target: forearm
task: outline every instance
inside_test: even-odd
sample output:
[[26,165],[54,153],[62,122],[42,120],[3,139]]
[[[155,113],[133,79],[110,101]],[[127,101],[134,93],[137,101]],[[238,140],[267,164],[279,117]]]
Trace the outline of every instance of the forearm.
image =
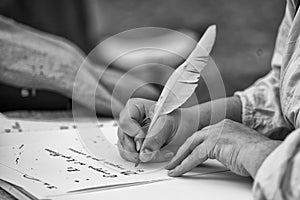
[[198,130],[209,125],[215,124],[221,121],[225,118],[230,119],[237,122],[242,122],[242,105],[240,99],[236,96],[231,96],[233,97],[223,98],[219,99],[208,102],[201,104],[188,108],[190,113],[191,113],[191,119],[196,120],[199,122],[198,126]]
[[[50,90],[61,94],[68,97],[85,106],[94,109],[94,107],[103,114],[111,114],[110,104],[119,111],[122,106],[119,102],[113,99],[108,91],[100,84],[91,70],[94,66],[90,62],[86,61],[84,67],[80,67],[85,58],[85,56],[78,47],[65,39],[36,30],[13,21],[0,15],[0,25],[4,27],[0,32],[0,58],[1,62],[0,67],[0,81],[9,85],[13,85],[19,87],[23,87]],[[91,99],[95,99],[95,105],[91,105]],[[77,72],[80,68],[80,73]],[[97,89],[94,92],[93,88]]]
[[84,56],[76,46],[65,40],[56,36],[41,32],[8,19],[0,16],[0,24],[5,28],[0,31],[1,50],[1,60],[2,62],[0,68],[1,71],[0,80],[5,83],[17,86],[47,89],[57,91],[66,95],[71,96],[75,76],[80,65],[84,59]]

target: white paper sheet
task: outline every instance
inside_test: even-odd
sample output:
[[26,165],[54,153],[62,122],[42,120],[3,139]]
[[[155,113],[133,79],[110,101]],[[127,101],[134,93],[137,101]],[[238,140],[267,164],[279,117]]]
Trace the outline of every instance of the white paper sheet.
[[[3,115],[0,112],[0,134],[3,133],[11,133],[26,132],[41,131],[58,130],[77,129],[77,125],[78,124],[73,121],[43,121],[33,120],[15,119],[11,119],[7,118]],[[106,119],[104,119],[100,121],[102,122],[93,122],[89,121],[79,123],[84,124],[90,126],[100,127],[104,125],[111,125],[115,123],[114,121]]]
[[[77,193],[96,191],[116,187],[150,183],[170,179],[163,168],[164,163],[139,165],[136,169],[133,163],[127,162],[120,157],[116,146],[117,136],[117,127],[113,121],[103,123],[99,126],[95,126],[88,123],[80,123],[77,128],[59,130],[22,132],[5,134],[0,134],[0,178],[12,184],[17,185],[31,194],[38,198],[46,198]],[[225,169],[219,165],[218,167],[204,167],[201,173],[206,173],[224,171]]]
[[16,172],[16,178],[11,177],[11,172],[5,174],[0,170],[0,177],[7,181],[20,186],[24,188],[39,198],[63,194],[77,190],[81,190],[89,188],[101,187],[132,182],[149,181],[166,178],[165,173],[156,172],[150,176],[146,175],[142,177],[136,174],[142,174],[153,169],[151,166],[134,168],[133,163],[127,163],[119,159],[119,163],[106,158],[97,158],[86,151],[81,144],[74,130],[55,132],[39,133],[14,134],[18,139],[4,136],[0,137],[1,145],[7,141],[11,146],[0,146],[0,164],[4,167]]

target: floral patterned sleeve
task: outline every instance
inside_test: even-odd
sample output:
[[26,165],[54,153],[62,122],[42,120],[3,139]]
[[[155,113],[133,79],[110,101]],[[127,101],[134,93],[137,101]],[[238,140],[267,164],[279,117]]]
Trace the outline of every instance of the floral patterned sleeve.
[[235,93],[240,97],[243,104],[243,120],[245,124],[268,136],[275,136],[271,134],[277,133],[277,138],[284,139],[280,146],[273,151],[266,159],[261,166],[256,175],[253,190],[255,200],[300,200],[300,66],[300,11],[298,8],[299,0],[288,0],[285,16],[280,27],[273,59],[273,69],[268,75],[254,83],[254,85],[242,92]]

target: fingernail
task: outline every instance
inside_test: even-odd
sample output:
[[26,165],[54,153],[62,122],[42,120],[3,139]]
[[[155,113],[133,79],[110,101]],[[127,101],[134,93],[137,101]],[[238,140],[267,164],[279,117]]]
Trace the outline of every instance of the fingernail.
[[151,151],[148,149],[144,149],[140,154],[140,160],[143,162],[147,162],[151,160],[152,158],[152,151]]
[[171,169],[171,174],[168,175],[175,177],[176,176],[180,176],[181,171],[181,167],[179,166],[177,166],[177,167],[172,170]]
[[146,148],[145,149],[144,148],[142,152],[145,154],[152,154],[154,152],[150,150],[151,149]]
[[139,152],[141,147],[141,141],[137,140],[136,143],[136,148],[137,152]]
[[169,172],[168,170],[168,175],[171,176],[173,176],[174,170],[170,170]]
[[149,162],[150,161],[152,156],[151,155],[141,154],[140,156],[140,160],[143,162]]

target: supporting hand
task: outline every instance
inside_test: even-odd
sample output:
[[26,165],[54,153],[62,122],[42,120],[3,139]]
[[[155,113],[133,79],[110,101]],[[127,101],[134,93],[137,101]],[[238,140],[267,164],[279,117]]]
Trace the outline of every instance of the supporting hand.
[[169,176],[180,176],[206,161],[208,159],[216,159],[233,172],[243,176],[254,176],[264,160],[280,143],[279,141],[270,140],[266,137],[247,127],[242,124],[226,119],[214,125],[205,128],[195,133],[181,146],[176,155],[166,167],[169,171]]

